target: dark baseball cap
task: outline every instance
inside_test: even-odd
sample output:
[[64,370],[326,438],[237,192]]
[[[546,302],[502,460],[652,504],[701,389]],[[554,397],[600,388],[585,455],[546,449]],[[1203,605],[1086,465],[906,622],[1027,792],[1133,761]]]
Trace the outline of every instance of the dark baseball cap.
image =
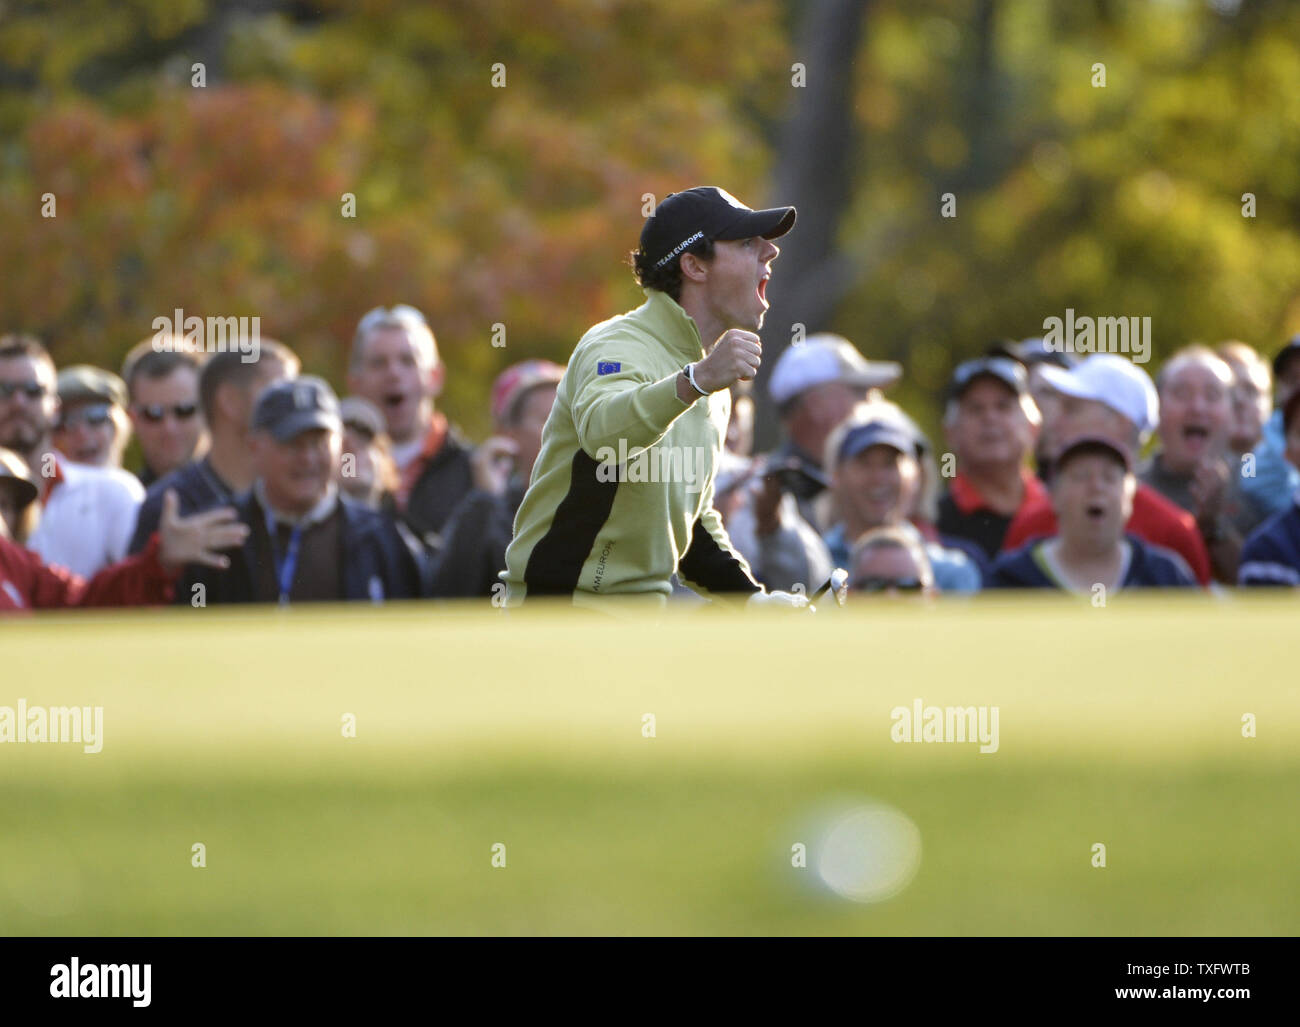
[[1300,333],[1291,337],[1285,345],[1278,352],[1274,357],[1272,364],[1273,375],[1276,378],[1281,376],[1286,365],[1291,359],[1300,357]]
[[1115,440],[1099,435],[1084,435],[1069,439],[1059,448],[1052,462],[1053,472],[1059,472],[1069,460],[1076,456],[1088,453],[1099,453],[1110,456],[1122,465],[1126,472],[1132,472],[1134,467],[1132,454],[1127,448]]
[[727,241],[758,237],[774,239],[786,234],[795,224],[796,212],[792,206],[753,210],[722,189],[710,186],[698,187],[671,194],[660,203],[643,227],[640,238],[640,250],[653,267],[661,267],[702,239]]
[[127,389],[123,381],[111,372],[89,365],[75,365],[58,372],[56,386],[60,401],[65,405],[87,402],[108,403],[124,408],[128,405]]
[[995,355],[976,358],[959,364],[953,373],[948,388],[948,400],[959,399],[978,379],[989,378],[998,381],[1018,396],[1026,395],[1028,388],[1028,380],[1024,365],[1008,356]]
[[302,376],[294,379],[278,382],[267,387],[258,397],[252,419],[252,430],[268,432],[277,442],[287,442],[308,430],[323,429],[341,432],[341,421],[337,396],[324,380],[314,376]]
[[1006,341],[995,344],[987,351],[986,356],[1007,356],[1028,367],[1040,364],[1048,364],[1070,370],[1081,362],[1075,353],[1056,350],[1041,337],[1033,337],[1019,341]]
[[836,459],[838,465],[876,445],[887,446],[905,455],[916,457],[916,439],[901,426],[884,421],[872,421],[851,427],[845,434],[840,444]]

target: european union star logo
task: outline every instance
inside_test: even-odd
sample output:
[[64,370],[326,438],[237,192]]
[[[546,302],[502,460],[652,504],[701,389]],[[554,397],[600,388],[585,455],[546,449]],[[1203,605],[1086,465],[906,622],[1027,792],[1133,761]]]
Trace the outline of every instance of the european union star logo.
[[621,362],[616,362],[600,361],[597,366],[597,376],[617,373],[621,371]]

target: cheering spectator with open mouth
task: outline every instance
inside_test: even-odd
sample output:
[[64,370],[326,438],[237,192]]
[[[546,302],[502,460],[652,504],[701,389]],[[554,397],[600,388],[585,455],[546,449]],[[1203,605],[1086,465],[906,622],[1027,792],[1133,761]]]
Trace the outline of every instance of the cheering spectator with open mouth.
[[126,412],[127,394],[125,384],[113,373],[88,365],[77,365],[60,371],[57,377],[59,412],[53,428],[52,439],[57,449],[70,461],[91,466],[121,468],[123,455],[131,436],[131,422]]
[[1242,463],[1228,450],[1233,421],[1232,394],[1236,381],[1228,363],[1204,346],[1189,346],[1175,353],[1163,366],[1156,381],[1160,399],[1159,449],[1141,470],[1141,479],[1180,507],[1192,513],[1208,549],[1217,580],[1227,583],[1236,582],[1242,540],[1267,516],[1264,508],[1242,488]]
[[1057,536],[1034,542],[998,557],[993,570],[994,584],[1002,587],[1055,588],[1085,595],[1097,595],[1099,586],[1106,595],[1125,589],[1154,586],[1195,587],[1195,577],[1179,555],[1124,533],[1131,514],[1136,483],[1131,455],[1123,445],[1106,436],[1085,436],[1067,441],[1053,460],[1050,493],[1059,526]]

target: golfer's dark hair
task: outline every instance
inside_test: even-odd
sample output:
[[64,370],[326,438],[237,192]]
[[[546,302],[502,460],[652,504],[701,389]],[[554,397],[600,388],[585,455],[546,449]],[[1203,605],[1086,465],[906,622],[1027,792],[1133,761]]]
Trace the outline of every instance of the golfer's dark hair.
[[238,350],[231,350],[212,354],[205,363],[200,373],[199,388],[200,405],[205,419],[211,425],[215,406],[216,393],[221,386],[228,383],[245,386],[254,378],[260,362],[272,360],[284,364],[290,375],[296,377],[301,367],[298,357],[287,345],[272,339],[262,338],[259,343],[258,360],[249,361],[245,353]]
[[683,279],[680,264],[680,256],[687,254],[692,254],[707,262],[713,260],[716,249],[712,240],[704,238],[688,247],[675,259],[656,268],[639,248],[629,253],[629,260],[638,283],[644,288],[656,289],[666,294],[675,301],[680,301],[682,283]]

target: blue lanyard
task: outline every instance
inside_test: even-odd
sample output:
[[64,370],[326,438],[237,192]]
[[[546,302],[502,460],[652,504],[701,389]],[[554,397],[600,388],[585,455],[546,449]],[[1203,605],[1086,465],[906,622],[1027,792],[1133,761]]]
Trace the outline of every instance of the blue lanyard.
[[266,514],[266,526],[279,592],[279,603],[283,606],[289,604],[289,595],[295,574],[301,536],[301,526],[293,526],[283,563],[279,560],[277,540],[277,530],[273,515],[267,509]]

